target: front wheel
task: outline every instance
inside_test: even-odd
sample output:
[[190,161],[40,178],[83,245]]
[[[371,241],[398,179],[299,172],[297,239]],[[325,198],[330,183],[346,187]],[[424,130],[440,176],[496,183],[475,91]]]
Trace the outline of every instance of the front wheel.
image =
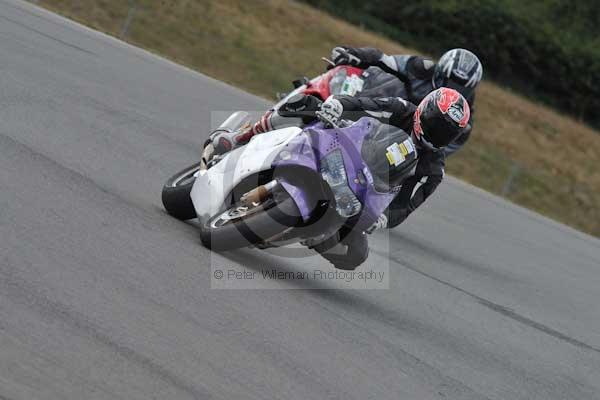
[[194,174],[202,168],[202,163],[197,163],[177,173],[168,180],[163,187],[162,192],[162,202],[167,212],[172,216],[181,220],[186,220],[196,218],[196,213],[190,195],[195,179]]
[[205,247],[218,251],[232,250],[262,243],[266,240],[285,233],[302,222],[302,218],[294,201],[285,191],[281,190],[260,204],[248,206],[237,203],[202,223],[201,228],[201,240]]

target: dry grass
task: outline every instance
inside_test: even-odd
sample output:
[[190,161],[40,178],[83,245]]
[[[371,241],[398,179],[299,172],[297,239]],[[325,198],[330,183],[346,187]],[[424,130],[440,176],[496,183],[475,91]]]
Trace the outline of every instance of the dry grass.
[[[136,0],[139,7],[125,39],[217,78],[260,95],[272,97],[275,92],[289,90],[291,79],[304,75],[312,76],[323,70],[319,57],[328,55],[332,47],[339,44],[376,46],[389,53],[414,52],[391,41],[360,29],[302,4],[280,0],[223,0],[216,2],[201,0]],[[483,83],[478,94],[475,132],[469,144],[449,161],[449,172],[492,192],[500,193],[515,162],[521,167],[508,196],[513,201],[600,237],[600,153],[600,135],[582,124],[489,83]],[[39,4],[112,35],[119,36],[128,9],[128,2],[124,0],[38,0]]]

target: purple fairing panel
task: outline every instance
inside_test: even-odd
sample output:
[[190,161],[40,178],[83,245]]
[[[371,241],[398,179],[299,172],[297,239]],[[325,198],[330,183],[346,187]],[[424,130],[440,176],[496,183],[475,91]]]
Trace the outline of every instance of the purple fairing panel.
[[373,224],[385,210],[392,201],[396,195],[396,193],[381,193],[376,191],[372,185],[369,186],[365,199],[363,212],[358,222],[355,226],[359,229],[365,230]]
[[[299,166],[307,168],[314,171],[318,171],[318,165],[316,156],[312,144],[310,135],[305,131],[290,141],[280,152],[272,163],[273,168],[288,166]],[[312,210],[310,206],[311,203],[309,194],[303,188],[280,179],[280,184],[294,200],[305,222],[310,218],[310,213]]]
[[[365,229],[371,225],[387,207],[394,197],[396,193],[380,193],[375,190],[371,173],[361,157],[361,150],[364,139],[380,123],[371,118],[362,118],[349,127],[337,129],[324,129],[322,124],[318,123],[307,126],[303,132],[288,143],[271,164],[273,168],[285,166],[302,166],[319,173],[320,160],[334,150],[339,149],[342,153],[348,180],[348,185],[363,205],[363,209],[356,227],[360,229]],[[310,197],[301,187],[285,182],[280,183],[295,201],[305,221],[310,217]]]
[[305,222],[310,218],[310,214],[313,209],[309,206],[310,200],[308,195],[303,188],[285,181],[279,181],[280,184],[286,191],[295,202],[299,210],[302,217]]

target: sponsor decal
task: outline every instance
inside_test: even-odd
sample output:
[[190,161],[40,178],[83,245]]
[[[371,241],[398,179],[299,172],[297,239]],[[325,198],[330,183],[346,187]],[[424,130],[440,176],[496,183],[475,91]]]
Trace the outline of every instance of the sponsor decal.
[[340,93],[340,95],[346,95],[353,96],[362,91],[364,85],[364,81],[359,76],[355,75],[350,75],[352,76],[347,77],[342,86]]
[[458,123],[464,118],[464,114],[462,110],[458,107],[453,106],[448,110],[448,114],[452,120]]
[[401,144],[395,143],[386,148],[386,157],[390,165],[397,166],[404,162],[409,154],[414,153],[414,147],[412,141],[409,139],[404,140]]
[[414,153],[415,151],[414,145],[411,139],[406,139],[402,144],[407,150],[407,154]]
[[460,103],[461,95],[455,90],[447,88],[442,88],[438,90],[437,106],[443,114],[446,114],[462,128],[466,127],[470,118],[470,109],[468,104],[464,99]]
[[470,118],[470,109],[468,104],[465,100],[463,108],[463,117],[459,122],[459,126],[462,128],[466,127],[469,122]]
[[407,154],[408,156],[408,150],[405,145],[406,144],[402,143],[398,145],[398,146],[403,156],[406,157]]
[[402,153],[398,144],[399,143],[393,143],[393,144],[387,147],[386,157],[390,165],[396,166],[400,165],[404,160],[405,162],[405,157]]

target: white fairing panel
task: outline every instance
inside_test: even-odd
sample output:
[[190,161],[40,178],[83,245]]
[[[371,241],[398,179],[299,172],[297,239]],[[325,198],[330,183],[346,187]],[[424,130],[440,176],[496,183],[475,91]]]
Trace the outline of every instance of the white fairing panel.
[[226,197],[241,180],[257,172],[270,169],[274,159],[286,144],[303,131],[297,127],[289,127],[254,136],[248,144],[230,152],[218,163],[207,171],[200,171],[194,183],[191,193],[191,197],[194,207],[199,218],[205,218],[213,216],[220,211]]

